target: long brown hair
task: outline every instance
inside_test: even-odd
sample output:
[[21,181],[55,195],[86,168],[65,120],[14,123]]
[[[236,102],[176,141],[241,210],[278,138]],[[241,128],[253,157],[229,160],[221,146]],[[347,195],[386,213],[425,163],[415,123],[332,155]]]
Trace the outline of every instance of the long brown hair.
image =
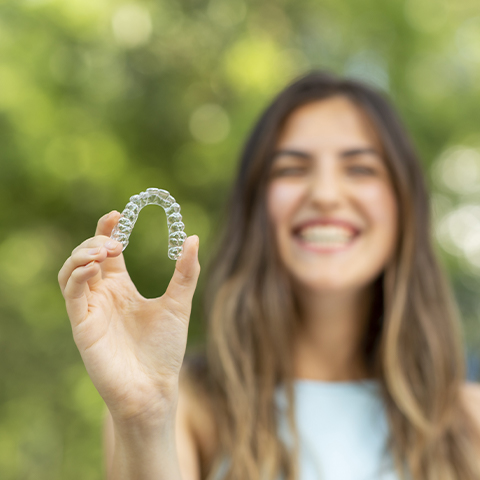
[[[478,462],[474,449],[474,434],[460,398],[460,392],[464,379],[464,364],[458,315],[449,287],[434,255],[430,235],[429,200],[419,161],[410,141],[393,108],[382,94],[359,82],[320,72],[312,72],[295,81],[278,95],[257,122],[245,146],[226,216],[223,236],[209,270],[206,304],[208,325],[207,348],[208,395],[215,415],[219,442],[218,460],[226,459],[224,478],[230,480],[261,479],[272,480],[282,473],[289,480],[297,478],[298,442],[293,413],[294,405],[291,351],[291,342],[298,311],[288,278],[279,260],[272,229],[267,213],[265,195],[272,154],[285,121],[294,110],[307,103],[338,95],[348,98],[367,115],[382,142],[398,204],[400,233],[394,258],[375,282],[376,298],[364,344],[365,356],[380,383],[391,432],[389,446],[400,477],[418,480],[476,480],[480,478]],[[275,388],[284,385],[288,403],[288,418],[293,437],[293,447],[284,445],[277,432],[277,411]]]

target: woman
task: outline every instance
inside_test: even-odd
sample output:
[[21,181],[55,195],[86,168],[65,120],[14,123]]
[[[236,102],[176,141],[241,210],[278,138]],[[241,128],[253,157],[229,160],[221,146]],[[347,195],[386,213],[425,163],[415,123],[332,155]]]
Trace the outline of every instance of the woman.
[[128,276],[119,244],[107,239],[120,214],[113,212],[99,220],[96,235],[76,248],[58,275],[75,338],[89,375],[108,406],[107,451],[111,479],[314,479],[354,480],[411,478],[415,480],[472,480],[480,478],[480,387],[464,383],[463,355],[456,309],[431,248],[428,200],[419,162],[394,112],[382,95],[359,83],[315,71],[294,82],[277,97],[262,116],[246,144],[231,201],[223,239],[211,269],[207,299],[208,332],[206,361],[186,363],[181,375],[191,303],[200,269],[197,259],[198,237],[189,237],[165,295],[157,299],[141,298]]

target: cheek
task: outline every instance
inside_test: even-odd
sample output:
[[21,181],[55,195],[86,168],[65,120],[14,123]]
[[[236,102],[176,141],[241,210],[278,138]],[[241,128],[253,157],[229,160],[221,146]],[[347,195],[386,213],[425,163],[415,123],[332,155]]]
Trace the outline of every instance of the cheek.
[[269,215],[276,227],[280,226],[282,222],[287,221],[295,207],[301,199],[303,190],[301,186],[292,182],[273,182],[269,188],[267,196],[267,203]]
[[385,229],[385,234],[396,238],[397,224],[397,202],[392,186],[382,183],[366,186],[361,192],[359,198],[362,203],[364,209],[373,226],[376,226]]

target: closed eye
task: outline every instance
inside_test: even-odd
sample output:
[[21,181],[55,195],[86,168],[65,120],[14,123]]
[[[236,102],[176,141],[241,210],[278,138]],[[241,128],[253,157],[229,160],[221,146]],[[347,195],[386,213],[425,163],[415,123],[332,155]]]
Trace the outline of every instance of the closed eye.
[[306,167],[302,167],[298,166],[300,167],[285,167],[277,168],[272,171],[272,177],[297,176],[301,175],[306,172]]
[[356,166],[350,166],[348,167],[348,171],[356,175],[376,175],[376,169],[375,169],[371,167],[355,165]]

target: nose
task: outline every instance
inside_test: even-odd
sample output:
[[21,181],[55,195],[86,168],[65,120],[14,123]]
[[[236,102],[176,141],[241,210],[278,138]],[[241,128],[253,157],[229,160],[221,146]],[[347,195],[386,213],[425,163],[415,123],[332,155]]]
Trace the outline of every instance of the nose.
[[311,180],[309,187],[309,193],[311,201],[319,208],[322,210],[331,210],[335,208],[341,203],[342,195],[342,190],[341,180],[335,169],[334,161],[325,161],[317,163],[317,166],[312,173]]

